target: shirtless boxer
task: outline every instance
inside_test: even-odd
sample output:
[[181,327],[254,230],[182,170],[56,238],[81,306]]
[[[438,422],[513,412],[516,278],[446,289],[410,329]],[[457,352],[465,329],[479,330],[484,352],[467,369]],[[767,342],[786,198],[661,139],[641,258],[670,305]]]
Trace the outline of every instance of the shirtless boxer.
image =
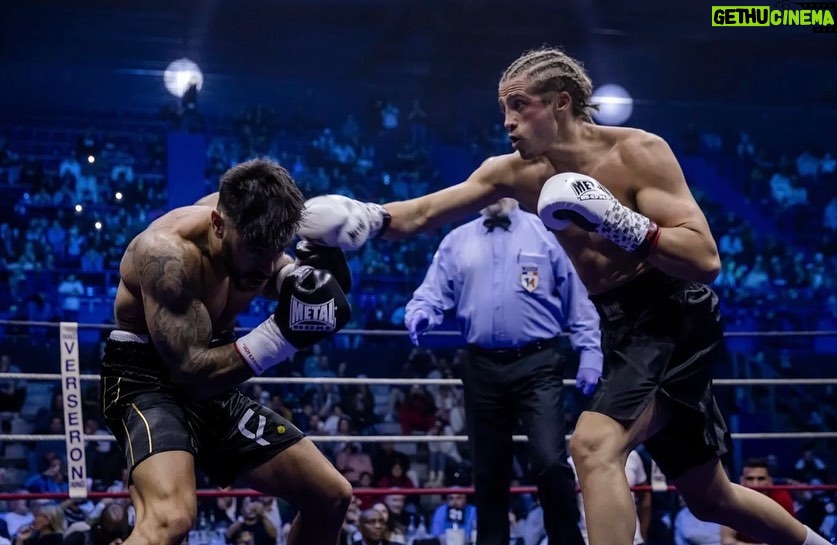
[[592,83],[580,64],[559,49],[545,48],[525,53],[508,67],[499,82],[499,100],[514,153],[486,160],[465,182],[423,197],[381,206],[330,194],[309,200],[301,237],[352,250],[378,234],[393,241],[461,219],[502,197],[514,197],[527,209],[537,211],[570,256],[600,313],[606,370],[588,410],[581,415],[569,446],[580,477],[590,545],[631,545],[634,535],[635,513],[624,471],[627,455],[642,442],[698,517],[726,525],[775,545],[823,545],[827,543],[763,495],[730,483],[718,459],[726,450],[726,427],[711,393],[711,373],[723,340],[716,294],[704,284],[712,283],[720,268],[718,251],[704,216],[690,192],[676,158],[663,138],[636,129],[594,126],[589,117]]
[[[294,236],[303,213],[304,199],[286,170],[270,161],[254,160],[235,166],[222,176],[218,194],[202,199],[197,205],[175,209],[153,222],[128,245],[120,266],[121,279],[115,302],[116,329],[106,344],[101,375],[103,417],[121,445],[129,465],[132,498],[136,511],[136,523],[127,545],[180,544],[196,520],[196,464],[221,487],[237,483],[286,500],[300,509],[289,535],[288,544],[335,545],[352,492],[348,482],[291,422],[243,395],[235,386],[291,357],[297,351],[344,327],[351,313],[344,293],[351,279],[341,250],[302,246],[295,262],[282,253]],[[236,316],[259,294],[278,300],[274,314],[249,333],[236,340],[233,331]]]

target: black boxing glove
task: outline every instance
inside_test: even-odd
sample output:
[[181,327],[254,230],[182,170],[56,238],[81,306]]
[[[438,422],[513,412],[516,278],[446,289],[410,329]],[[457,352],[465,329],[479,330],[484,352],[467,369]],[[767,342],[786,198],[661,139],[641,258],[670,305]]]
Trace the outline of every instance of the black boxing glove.
[[280,273],[277,283],[279,290],[279,301],[272,315],[246,335],[236,341],[235,346],[240,356],[258,375],[292,356],[300,349],[306,348],[342,329],[351,318],[351,310],[347,299],[338,282],[330,272],[308,266],[297,266],[293,264],[285,267]]
[[340,248],[318,245],[309,241],[303,240],[296,245],[295,252],[298,265],[308,265],[318,269],[323,269],[331,273],[335,278],[339,284],[343,292],[347,294],[351,291],[352,283],[352,278],[350,269],[344,253]]

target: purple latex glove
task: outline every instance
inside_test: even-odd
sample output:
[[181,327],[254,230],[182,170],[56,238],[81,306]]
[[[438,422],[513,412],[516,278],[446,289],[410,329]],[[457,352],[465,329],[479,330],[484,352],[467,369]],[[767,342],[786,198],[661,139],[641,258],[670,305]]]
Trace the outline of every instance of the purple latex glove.
[[428,314],[422,310],[417,310],[408,317],[406,321],[406,326],[409,332],[411,341],[414,346],[419,346],[418,336],[430,329],[430,320]]
[[597,369],[588,367],[580,367],[576,377],[576,387],[585,395],[591,395],[595,389],[601,376],[601,371]]

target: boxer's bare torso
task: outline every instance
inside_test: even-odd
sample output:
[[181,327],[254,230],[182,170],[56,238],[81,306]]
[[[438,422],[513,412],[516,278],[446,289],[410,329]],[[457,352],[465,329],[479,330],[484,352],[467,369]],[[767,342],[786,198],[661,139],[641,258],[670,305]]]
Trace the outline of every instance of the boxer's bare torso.
[[[206,206],[189,206],[173,210],[153,222],[129,244],[120,265],[121,278],[116,297],[114,311],[117,328],[137,333],[149,333],[148,320],[154,320],[154,316],[146,316],[144,302],[143,285],[153,281],[159,290],[177,298],[177,292],[189,292],[202,303],[208,313],[213,335],[232,330],[237,315],[247,309],[253,299],[263,293],[264,287],[270,283],[266,281],[248,291],[238,289],[232,284],[219,252],[210,248],[210,216],[212,209]],[[283,256],[277,264],[276,270],[290,259]],[[184,285],[184,278],[190,285]]]
[[[546,158],[530,161],[525,160],[515,153],[497,159],[507,162],[516,174],[513,184],[510,188],[511,196],[518,200],[524,209],[537,214],[538,199],[543,185],[553,175],[567,171],[577,172],[594,178],[600,182],[625,206],[637,211],[637,205],[635,197],[640,182],[627,164],[623,154],[630,153],[630,147],[638,143],[629,140],[643,139],[643,132],[629,129],[602,130],[601,138],[594,146],[579,155],[577,163],[570,168],[550,163]],[[591,294],[600,293],[627,282],[650,267],[648,263],[620,249],[613,243],[598,234],[588,232],[572,224],[566,229],[554,233],[570,257],[581,279]]]

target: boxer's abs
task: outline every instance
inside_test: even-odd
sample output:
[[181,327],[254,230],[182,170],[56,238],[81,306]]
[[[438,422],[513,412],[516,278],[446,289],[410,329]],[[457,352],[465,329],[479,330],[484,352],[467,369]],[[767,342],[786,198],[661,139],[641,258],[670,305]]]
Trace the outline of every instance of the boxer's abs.
[[646,262],[615,247],[615,245],[601,237],[587,232],[572,225],[571,227],[555,235],[571,259],[579,277],[590,295],[600,294],[625,284],[651,267]]

